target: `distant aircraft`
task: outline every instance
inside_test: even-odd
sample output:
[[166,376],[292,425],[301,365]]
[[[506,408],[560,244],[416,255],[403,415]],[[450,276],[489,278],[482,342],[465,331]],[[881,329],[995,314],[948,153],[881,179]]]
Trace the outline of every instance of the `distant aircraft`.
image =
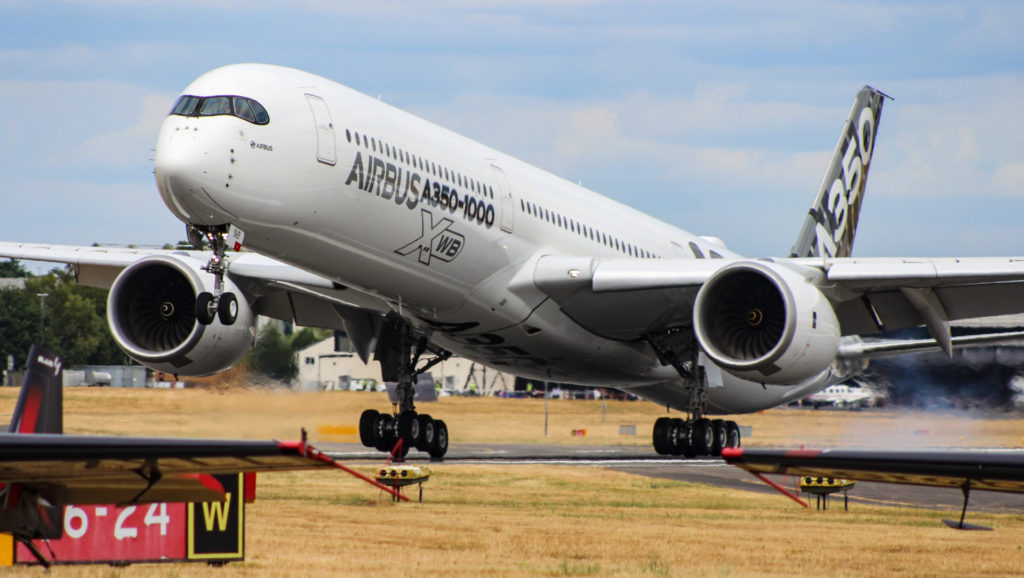
[[772,474],[856,479],[864,481],[953,488],[961,489],[964,496],[963,510],[959,521],[943,520],[948,526],[959,529],[989,529],[964,522],[971,490],[1024,493],[1024,452],[942,451],[802,450],[727,448],[721,453],[725,461],[750,472],[786,495],[796,499],[782,488],[762,476]]
[[[392,447],[398,439],[438,457],[448,450],[446,423],[416,412],[412,383],[433,362],[454,353],[528,379],[621,389],[687,414],[685,419],[660,418],[653,427],[653,447],[662,454],[714,454],[741,443],[737,423],[707,416],[753,412],[795,400],[856,375],[876,351],[858,335],[924,324],[932,334],[930,345],[888,342],[886,354],[932,346],[949,353],[962,342],[949,332],[952,320],[1022,312],[1024,260],[1013,258],[938,259],[852,258],[851,253],[885,95],[869,86],[859,90],[820,187],[789,257],[750,259],[729,251],[721,239],[690,233],[319,76],[279,66],[244,64],[220,67],[196,79],[177,100],[160,130],[155,155],[156,186],[170,211],[183,222],[192,245],[210,252],[153,251],[15,243],[0,244],[0,257],[69,263],[82,284],[110,288],[107,317],[115,340],[128,355],[155,370],[182,375],[208,375],[234,365],[252,345],[256,315],[346,332],[360,358],[380,360],[384,380],[399,383],[394,412],[365,411],[360,420],[361,439],[367,446]],[[228,255],[243,245],[253,252]]]
[[[230,473],[333,468],[353,472],[304,442],[63,435],[62,385],[61,381],[62,359],[41,347],[33,347],[29,355],[28,369],[7,434],[0,434],[0,532],[9,533],[28,548],[42,565],[50,565],[33,543],[33,539],[57,539],[63,535],[65,505],[162,503],[224,501],[224,489],[213,475]],[[393,490],[357,473],[359,477],[392,495]]]
[[810,402],[816,409],[820,406],[830,406],[850,408],[863,408],[876,406],[880,400],[884,399],[884,394],[873,387],[868,385],[837,384],[828,386],[824,390],[812,394],[805,398],[805,402]]

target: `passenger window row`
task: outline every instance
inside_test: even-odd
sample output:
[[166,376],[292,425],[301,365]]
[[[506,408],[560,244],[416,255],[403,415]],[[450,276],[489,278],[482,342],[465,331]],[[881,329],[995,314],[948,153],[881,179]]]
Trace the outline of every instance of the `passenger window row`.
[[494,199],[493,188],[479,181],[454,170],[450,170],[445,166],[429,160],[421,156],[410,153],[386,142],[357,132],[346,129],[345,133],[347,141],[397,161],[431,174],[436,178],[443,179],[464,189],[468,189],[482,196]]
[[641,258],[662,258],[655,253],[609,235],[590,226],[530,202],[520,199],[521,208],[523,212],[546,222],[552,225],[557,226],[632,257]]

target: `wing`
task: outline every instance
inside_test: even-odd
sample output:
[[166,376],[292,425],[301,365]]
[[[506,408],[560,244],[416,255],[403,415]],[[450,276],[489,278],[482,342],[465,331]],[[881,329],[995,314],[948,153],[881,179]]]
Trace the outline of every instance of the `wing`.
[[217,474],[327,468],[341,466],[317,450],[301,442],[79,436],[52,434],[0,434],[0,483],[57,492],[65,503],[84,504],[95,503],[217,501],[223,499],[223,489],[210,476]]
[[[326,278],[255,253],[230,253],[228,275],[246,295],[256,313],[306,327],[320,327],[346,331],[360,356],[367,359],[379,316],[390,310],[384,302],[375,297],[337,284]],[[142,259],[169,254],[197,271],[209,261],[210,253],[197,251],[155,250],[128,248],[96,247],[0,242],[0,258],[7,258],[69,264],[80,284],[108,289],[123,269]]]
[[795,272],[816,286],[832,305],[844,335],[861,335],[925,324],[940,347],[948,352],[954,347],[949,325],[951,321],[1024,312],[1024,258],[918,259],[799,258],[758,260],[710,259],[609,260],[593,258],[547,256],[539,260],[534,273],[535,283],[578,323],[599,334],[618,339],[631,340],[692,323],[694,299],[703,285],[722,271],[748,263]]
[[1024,454],[1016,452],[996,453],[972,451],[920,451],[784,450],[737,448],[722,449],[722,457],[726,462],[756,474],[785,474],[805,476],[842,478],[876,482],[956,488],[964,488],[968,482],[971,489],[1019,493],[1024,493]]

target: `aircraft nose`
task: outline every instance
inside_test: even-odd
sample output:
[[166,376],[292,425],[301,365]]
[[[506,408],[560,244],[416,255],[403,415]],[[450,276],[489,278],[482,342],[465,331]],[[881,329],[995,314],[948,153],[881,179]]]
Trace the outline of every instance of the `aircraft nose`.
[[171,115],[165,120],[159,135],[154,158],[154,172],[159,192],[166,205],[177,218],[188,224],[217,225],[231,222],[235,217],[217,203],[215,197],[219,189],[227,185],[227,176],[218,176],[218,166],[229,162],[218,163],[219,148],[216,144],[216,136],[209,126],[204,126],[200,118]]

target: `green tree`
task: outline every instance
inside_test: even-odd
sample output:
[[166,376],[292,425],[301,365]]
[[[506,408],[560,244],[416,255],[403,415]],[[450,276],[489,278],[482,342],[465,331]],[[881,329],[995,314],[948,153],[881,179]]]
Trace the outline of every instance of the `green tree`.
[[21,261],[14,259],[10,259],[5,261],[0,261],[0,278],[20,278],[32,276],[25,268]]
[[290,339],[290,347],[296,354],[303,349],[332,335],[332,331],[326,329],[306,327],[297,332],[293,333]]
[[259,333],[248,361],[248,366],[254,373],[282,381],[287,382],[293,381],[298,374],[298,365],[296,355],[289,343],[274,324],[267,324]]
[[30,332],[32,342],[47,346],[61,354],[68,366],[84,364],[123,364],[124,356],[114,342],[106,323],[106,290],[77,285],[71,272],[67,270],[55,269],[46,275],[27,279],[23,294],[32,303],[36,324]]
[[38,298],[21,288],[0,289],[0,363],[5,369],[8,354],[15,358],[15,367],[24,368],[29,349],[39,335],[40,310]]
[[304,328],[290,335],[283,335],[275,323],[269,323],[260,331],[253,349],[249,353],[243,362],[252,373],[288,383],[297,377],[299,368],[297,352],[332,335],[332,330],[317,328]]

